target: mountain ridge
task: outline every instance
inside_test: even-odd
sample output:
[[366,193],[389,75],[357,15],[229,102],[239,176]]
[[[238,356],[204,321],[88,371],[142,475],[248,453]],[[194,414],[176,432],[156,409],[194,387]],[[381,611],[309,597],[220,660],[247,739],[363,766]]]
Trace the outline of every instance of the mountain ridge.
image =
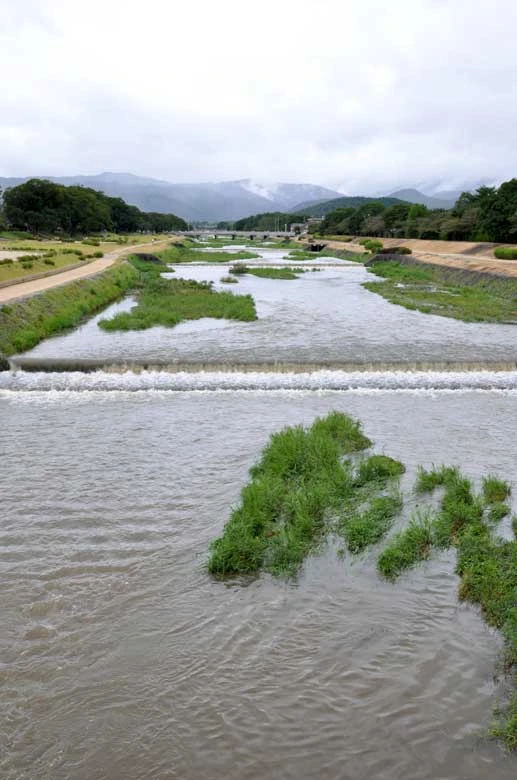
[[179,183],[123,172],[105,171],[99,174],[87,175],[32,177],[0,177],[0,189],[15,186],[33,178],[45,178],[60,184],[85,186],[102,191],[109,196],[118,197],[146,212],[172,213],[190,222],[205,222],[234,221],[258,213],[277,212],[297,214],[306,213],[312,216],[324,216],[334,209],[347,206],[358,206],[365,202],[380,201],[388,205],[402,201],[413,203],[421,203],[431,208],[451,208],[462,191],[442,190],[429,195],[414,188],[404,188],[381,196],[349,196],[325,187],[308,183],[298,183],[261,181],[250,178],[219,182]]
[[95,175],[54,176],[38,177],[0,177],[0,187],[5,188],[18,185],[32,178],[45,178],[59,184],[85,186],[100,190],[110,196],[123,198],[127,203],[134,205],[147,212],[152,211],[175,214],[189,221],[233,221],[254,213],[270,211],[287,211],[302,199],[321,200],[340,196],[339,192],[318,185],[289,183],[260,182],[250,179],[244,179],[224,182],[174,183],[128,173],[103,172]]

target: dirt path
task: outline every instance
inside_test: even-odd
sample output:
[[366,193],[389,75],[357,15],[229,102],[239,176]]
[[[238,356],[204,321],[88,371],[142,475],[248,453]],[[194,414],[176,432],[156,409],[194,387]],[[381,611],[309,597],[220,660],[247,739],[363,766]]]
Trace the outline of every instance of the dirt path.
[[[414,239],[387,239],[380,239],[385,247],[404,245],[411,249],[413,257],[422,261],[452,267],[476,271],[489,272],[517,278],[517,261],[505,260],[500,260],[494,257],[493,250],[496,244],[491,245],[472,242],[454,242]],[[334,249],[345,249],[362,252],[362,248],[356,241],[352,242],[326,241],[326,245]]]
[[0,304],[13,300],[27,297],[46,290],[84,278],[98,274],[113,264],[122,257],[136,251],[151,247],[156,251],[167,247],[173,241],[172,237],[162,240],[155,240],[150,242],[132,245],[125,245],[113,250],[101,258],[81,267],[70,270],[48,277],[25,282],[21,281],[8,287],[0,289]]

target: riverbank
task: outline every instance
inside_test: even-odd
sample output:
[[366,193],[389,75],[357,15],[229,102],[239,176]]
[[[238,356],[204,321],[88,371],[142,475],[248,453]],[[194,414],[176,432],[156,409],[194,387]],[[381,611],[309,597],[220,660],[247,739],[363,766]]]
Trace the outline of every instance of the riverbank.
[[517,280],[489,273],[427,263],[411,257],[378,256],[365,263],[370,270],[385,281],[374,281],[363,283],[365,288],[381,296],[390,302],[408,309],[469,322],[484,322],[517,324]]
[[118,266],[107,270],[96,278],[77,280],[23,300],[0,306],[0,358],[30,349],[48,337],[76,326],[85,318],[101,310],[110,303],[119,299],[138,283],[139,272],[128,263],[123,263]]

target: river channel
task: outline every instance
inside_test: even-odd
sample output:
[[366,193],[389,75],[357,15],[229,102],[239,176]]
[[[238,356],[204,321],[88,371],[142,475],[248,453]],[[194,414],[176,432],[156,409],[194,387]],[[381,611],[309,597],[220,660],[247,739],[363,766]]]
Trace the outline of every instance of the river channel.
[[[246,278],[233,287],[255,295],[259,317],[256,323],[187,323],[169,331],[160,327],[141,333],[101,333],[94,319],[75,332],[44,343],[31,353],[44,360],[65,356],[131,360],[134,356],[222,363],[217,372],[19,372],[0,373],[1,486],[0,573],[3,586],[0,641],[0,777],[4,780],[267,780],[486,780],[515,780],[517,761],[486,738],[494,706],[504,694],[504,681],[496,673],[502,642],[472,607],[458,602],[453,553],[439,554],[392,585],[380,580],[374,567],[378,548],[358,558],[339,558],[333,541],[310,557],[296,583],[263,576],[248,582],[216,582],[205,572],[208,544],[220,533],[252,466],[272,432],[338,409],[360,419],[377,449],[407,463],[402,487],[410,494],[418,464],[456,463],[477,482],[489,471],[514,480],[517,431],[517,375],[511,371],[483,370],[484,360],[516,361],[515,330],[508,326],[466,324],[398,309],[359,286],[366,273],[361,267],[309,271],[296,282]],[[282,359],[300,363],[368,361],[368,372],[331,368],[319,373],[231,370],[232,362],[258,364]],[[375,362],[404,359],[479,362],[476,372],[375,370]],[[175,274],[219,280],[224,268],[178,268]]]

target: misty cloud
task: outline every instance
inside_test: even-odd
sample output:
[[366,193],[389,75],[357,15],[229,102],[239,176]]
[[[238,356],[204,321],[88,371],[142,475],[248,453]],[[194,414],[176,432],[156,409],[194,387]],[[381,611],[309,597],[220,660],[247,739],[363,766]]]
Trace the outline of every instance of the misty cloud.
[[93,0],[81,6],[61,0],[0,1],[0,65],[5,78],[0,113],[0,175],[61,175],[116,170],[176,181],[201,181],[248,178],[315,182],[350,193],[382,192],[402,186],[466,186],[476,181],[500,181],[516,174],[517,63],[511,31],[517,30],[517,8],[512,0],[412,0],[394,0],[389,4],[375,0],[326,0],[301,4],[288,0],[267,0],[253,7],[233,0],[195,0],[183,5],[157,0],[142,3]]

